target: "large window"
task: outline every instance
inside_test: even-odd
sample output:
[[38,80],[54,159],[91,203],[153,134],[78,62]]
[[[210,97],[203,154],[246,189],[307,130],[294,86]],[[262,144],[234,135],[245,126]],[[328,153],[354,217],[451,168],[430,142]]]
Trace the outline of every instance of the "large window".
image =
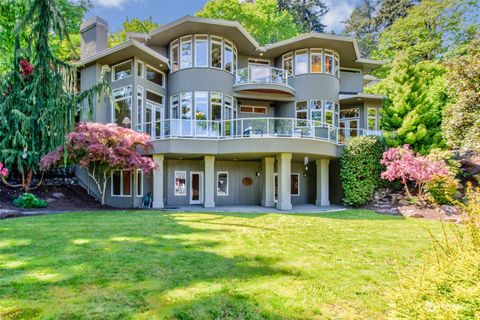
[[315,73],[321,73],[322,71],[322,49],[311,49],[310,54],[310,72]]
[[120,88],[114,89],[112,93],[114,100],[114,107],[112,111],[112,118],[114,123],[120,126],[130,128],[132,123],[131,118],[132,120],[132,85]]
[[231,72],[233,71],[233,58],[234,60],[233,53],[233,47],[231,43],[227,41],[225,41],[225,48],[224,52],[225,60],[224,58],[225,68],[226,71]]
[[211,67],[216,68],[222,69],[222,38],[216,37],[211,37]]
[[368,107],[367,110],[367,126],[369,130],[380,130],[380,122],[381,112],[380,114],[381,109],[376,107]]
[[178,40],[176,40],[172,42],[170,48],[170,57],[171,61],[172,71],[176,71],[179,70],[179,55]]
[[198,67],[208,67],[208,36],[204,35],[198,35],[196,36],[195,37],[195,66]]
[[177,119],[181,118],[178,116],[180,115],[179,110],[179,96],[177,95],[175,95],[171,97],[170,102],[170,118],[173,119]]
[[164,77],[165,79],[164,73],[148,65],[147,64],[146,71],[146,79],[154,83],[163,87],[164,87]]
[[325,73],[330,74],[334,74],[334,59],[333,52],[329,50],[325,50]]
[[182,127],[182,135],[191,135],[192,133],[192,122],[191,124],[192,116],[192,92],[182,92],[180,95],[180,107],[181,111]]
[[334,116],[335,112],[334,107],[335,105],[333,101],[327,101],[329,100],[325,101],[325,123],[332,125],[334,125]]
[[217,172],[217,196],[228,196],[229,192],[228,173],[229,172]]
[[306,101],[297,101],[296,104],[296,112],[297,126],[307,126],[307,122],[308,116],[307,118],[308,108],[308,102]]
[[131,196],[131,190],[132,182],[131,171],[122,170],[121,171],[117,171],[112,175],[111,180],[111,195],[115,197],[124,197]]
[[208,135],[208,127],[209,111],[208,96],[208,92],[201,92],[197,91],[194,93],[195,103],[195,108],[196,130],[196,135]]
[[186,37],[182,37],[180,42],[181,44],[181,52],[180,56],[181,58],[180,63],[180,67],[181,69],[185,68],[189,68],[192,67],[192,52],[193,54],[192,47],[192,39],[191,35]]
[[186,196],[187,192],[186,183],[186,171],[175,171],[174,174],[174,195],[177,196]]
[[300,74],[304,74],[308,72],[308,50],[300,50],[295,52],[295,73],[296,75]]
[[320,125],[323,121],[323,115],[322,100],[314,100],[310,101],[310,115],[311,115],[310,119],[314,122],[315,127],[316,126]]
[[293,53],[287,53],[289,54],[284,54],[282,57],[282,68],[288,72],[288,75],[293,75]]
[[132,62],[130,59],[129,61],[123,62],[112,67],[112,81],[115,81],[127,78],[131,76],[132,76]]

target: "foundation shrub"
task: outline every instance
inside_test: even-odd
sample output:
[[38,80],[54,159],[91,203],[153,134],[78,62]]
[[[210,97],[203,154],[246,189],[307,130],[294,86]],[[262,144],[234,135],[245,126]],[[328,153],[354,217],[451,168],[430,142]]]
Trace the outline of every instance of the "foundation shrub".
[[375,190],[383,184],[380,176],[383,166],[380,162],[384,149],[384,143],[379,137],[353,137],[348,140],[344,148],[341,163],[341,169],[340,174],[342,185],[344,192],[344,197],[343,201],[345,205],[356,207],[363,205],[371,201]]
[[480,319],[480,189],[474,190],[468,186],[464,204],[458,204],[462,213],[463,225],[443,225],[444,231],[442,238],[434,237],[432,232],[432,238],[435,254],[426,260],[414,271],[401,275],[399,285],[392,294],[393,299],[390,318],[399,319]]
[[47,202],[44,200],[37,197],[33,194],[29,193],[24,193],[19,197],[14,200],[13,203],[16,207],[25,208],[43,208],[47,207]]

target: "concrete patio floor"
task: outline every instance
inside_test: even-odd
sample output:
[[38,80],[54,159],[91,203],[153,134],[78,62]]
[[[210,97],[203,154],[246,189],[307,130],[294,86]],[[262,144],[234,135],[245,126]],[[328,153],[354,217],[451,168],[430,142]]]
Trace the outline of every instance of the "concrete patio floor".
[[316,206],[312,204],[301,204],[297,205],[293,205],[292,210],[279,210],[275,208],[270,208],[259,206],[240,206],[242,205],[234,206],[217,206],[213,208],[205,208],[200,205],[183,206],[175,207],[167,207],[163,209],[158,209],[161,211],[188,212],[229,212],[252,213],[321,213],[342,211],[346,210],[344,207],[336,205],[327,206],[325,207]]

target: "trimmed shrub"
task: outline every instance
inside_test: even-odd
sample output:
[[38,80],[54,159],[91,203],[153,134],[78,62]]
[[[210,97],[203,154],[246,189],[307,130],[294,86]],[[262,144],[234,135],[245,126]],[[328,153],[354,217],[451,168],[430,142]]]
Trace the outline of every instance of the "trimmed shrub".
[[356,207],[363,205],[371,201],[375,190],[383,183],[380,176],[383,167],[380,162],[384,149],[384,143],[379,137],[353,137],[349,139],[343,151],[340,174],[342,185],[344,192],[344,197],[343,201],[345,205]]
[[25,193],[20,196],[20,197],[16,198],[13,202],[14,205],[21,208],[43,208],[47,207],[47,203],[45,200],[41,199],[30,193]]
[[446,175],[438,175],[435,176],[425,184],[425,191],[428,196],[429,200],[434,203],[442,205],[452,204],[455,199],[458,184],[456,180],[452,176]]

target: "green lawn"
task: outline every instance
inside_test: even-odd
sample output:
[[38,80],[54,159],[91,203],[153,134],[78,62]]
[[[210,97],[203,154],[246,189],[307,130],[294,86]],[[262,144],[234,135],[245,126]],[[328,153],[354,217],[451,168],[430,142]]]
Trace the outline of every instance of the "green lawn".
[[387,291],[396,285],[399,271],[415,265],[433,247],[425,227],[439,233],[440,226],[437,222],[383,216],[362,209],[329,214],[209,214],[132,211],[73,213],[12,219],[0,221],[0,319],[224,319],[318,319],[385,318],[390,300]]

